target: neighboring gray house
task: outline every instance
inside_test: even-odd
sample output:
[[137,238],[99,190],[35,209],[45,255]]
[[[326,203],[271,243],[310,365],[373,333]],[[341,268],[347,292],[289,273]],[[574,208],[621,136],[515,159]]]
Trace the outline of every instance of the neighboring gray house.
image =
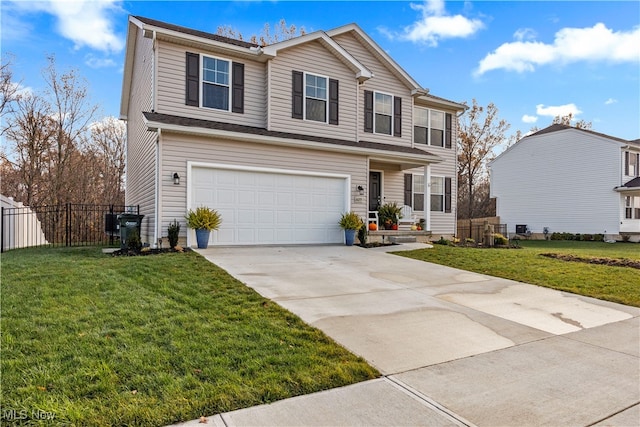
[[517,225],[526,225],[532,233],[542,233],[546,226],[552,232],[603,234],[617,238],[622,235],[629,235],[634,242],[640,240],[640,140],[629,141],[595,132],[558,124],[554,124],[522,139],[504,152],[490,163],[491,197],[495,197],[497,214],[508,227],[509,233],[515,233]]
[[426,220],[427,229],[438,235],[455,235],[456,213],[456,117],[466,106],[429,94],[354,23],[328,31],[319,31],[264,47],[142,17],[129,17],[121,111],[121,118],[126,120],[128,136],[126,204],[139,204],[144,217],[142,239],[153,244],[167,233],[168,224],[176,218],[183,223],[182,238],[192,245],[192,232],[187,233],[183,218],[187,210],[204,204],[220,211],[224,224],[210,239],[213,245],[340,243],[344,238],[337,224],[341,214],[352,209],[365,218],[383,201],[412,206],[414,215]]

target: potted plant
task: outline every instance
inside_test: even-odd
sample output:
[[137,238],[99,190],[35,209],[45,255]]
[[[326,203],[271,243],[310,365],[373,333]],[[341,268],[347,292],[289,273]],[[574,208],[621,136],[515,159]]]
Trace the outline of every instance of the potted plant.
[[364,224],[363,220],[354,212],[348,212],[343,214],[339,223],[340,227],[345,231],[345,243],[347,246],[351,246],[354,244],[356,231],[360,229]]
[[196,233],[197,245],[198,249],[205,249],[208,247],[208,243],[211,231],[219,228],[222,222],[221,216],[216,210],[203,206],[192,210],[190,209],[185,217],[188,227],[194,229]]
[[398,206],[396,202],[391,203],[386,203],[380,206],[378,210],[378,214],[380,222],[384,225],[385,229],[392,229],[393,224],[397,224],[398,220],[402,218],[402,209]]

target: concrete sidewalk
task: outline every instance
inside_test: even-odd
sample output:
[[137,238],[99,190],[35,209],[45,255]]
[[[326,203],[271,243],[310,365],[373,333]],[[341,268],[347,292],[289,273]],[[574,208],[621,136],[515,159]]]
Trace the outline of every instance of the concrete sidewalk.
[[[582,426],[595,425],[640,426],[640,309],[400,257],[375,250],[341,246],[293,247],[211,248],[200,253],[263,295],[290,310],[378,368],[385,376],[376,380],[209,417],[209,423],[223,425],[379,425]],[[198,419],[181,425],[199,425]]]

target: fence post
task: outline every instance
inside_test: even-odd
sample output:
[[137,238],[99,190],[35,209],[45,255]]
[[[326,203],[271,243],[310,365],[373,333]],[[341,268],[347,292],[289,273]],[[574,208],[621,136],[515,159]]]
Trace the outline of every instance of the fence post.
[[71,205],[70,203],[66,203],[65,208],[66,213],[65,224],[65,244],[67,247],[70,246],[70,237],[71,219],[70,217]]
[[1,233],[0,240],[0,253],[4,253],[4,224],[5,208],[1,206],[0,212],[1,210],[0,219],[1,222],[0,227],[0,235]]

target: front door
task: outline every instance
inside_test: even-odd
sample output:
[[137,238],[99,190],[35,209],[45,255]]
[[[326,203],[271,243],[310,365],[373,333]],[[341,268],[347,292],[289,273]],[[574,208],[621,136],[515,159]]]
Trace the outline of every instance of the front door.
[[377,211],[381,204],[382,199],[381,198],[381,172],[369,172],[369,211]]

